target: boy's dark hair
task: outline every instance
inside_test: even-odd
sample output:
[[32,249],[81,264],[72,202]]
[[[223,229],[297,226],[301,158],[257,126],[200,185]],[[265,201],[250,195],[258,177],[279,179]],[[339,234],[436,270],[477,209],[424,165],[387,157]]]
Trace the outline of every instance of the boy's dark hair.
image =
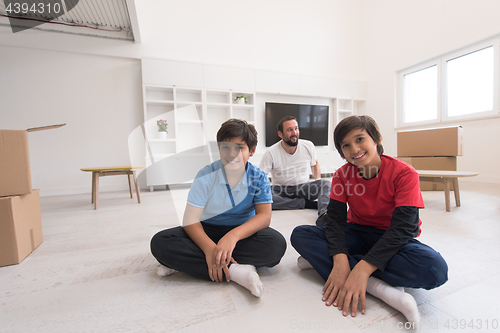
[[341,157],[345,159],[345,157],[342,151],[341,143],[344,139],[346,135],[350,132],[355,129],[360,129],[365,130],[377,145],[377,151],[379,156],[383,155],[384,150],[381,141],[381,134],[379,130],[378,126],[374,119],[365,115],[360,116],[350,116],[344,119],[338,123],[334,131],[334,142],[335,146]]
[[285,121],[294,120],[298,121],[297,120],[295,117],[291,116],[285,116],[279,121],[277,125],[277,129],[278,131],[283,133],[283,124]]
[[251,151],[257,146],[258,140],[258,135],[256,130],[254,126],[248,123],[244,120],[236,119],[233,118],[228,120],[223,123],[217,133],[216,138],[218,143],[229,140],[233,138],[238,137],[242,139],[247,145]]

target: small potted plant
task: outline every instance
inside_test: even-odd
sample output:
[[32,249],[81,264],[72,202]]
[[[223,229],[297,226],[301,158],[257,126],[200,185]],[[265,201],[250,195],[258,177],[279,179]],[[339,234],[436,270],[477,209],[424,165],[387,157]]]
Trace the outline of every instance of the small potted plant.
[[243,96],[244,95],[240,95],[238,96],[234,99],[234,103],[235,102],[239,104],[246,104],[247,102],[247,97]]
[[158,131],[158,135],[160,139],[166,139],[168,132],[167,130],[168,124],[166,120],[161,119],[157,121]]

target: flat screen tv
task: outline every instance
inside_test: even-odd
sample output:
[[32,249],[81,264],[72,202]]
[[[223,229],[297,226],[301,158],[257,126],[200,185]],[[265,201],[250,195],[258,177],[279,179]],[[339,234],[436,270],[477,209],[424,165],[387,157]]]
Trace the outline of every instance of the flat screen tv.
[[317,146],[327,146],[328,142],[329,106],[319,105],[290,104],[280,103],[274,103],[266,102],[265,112],[266,126],[266,147],[271,146],[280,140],[276,126],[281,119],[286,116],[292,116],[296,118],[298,123],[300,133],[299,138],[312,141]]

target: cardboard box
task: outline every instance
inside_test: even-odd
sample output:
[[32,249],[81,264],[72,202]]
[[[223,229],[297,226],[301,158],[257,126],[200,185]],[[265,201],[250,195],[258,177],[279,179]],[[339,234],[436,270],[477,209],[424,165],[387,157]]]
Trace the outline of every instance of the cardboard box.
[[64,123],[59,125],[55,125],[33,128],[26,130],[0,130],[0,197],[5,196],[10,196],[27,194],[31,193],[32,186],[31,181],[31,172],[29,152],[28,141],[28,132],[31,132],[56,128],[66,125]]
[[18,264],[24,259],[43,241],[39,195],[39,190],[34,190],[29,194],[18,196],[0,197],[0,267],[8,265]]
[[417,170],[440,170],[457,171],[457,156],[452,157],[396,157],[399,159],[413,166]]
[[420,130],[403,131],[397,133],[397,155],[400,156],[421,157],[438,156],[463,156],[463,128],[460,126],[451,126],[453,127],[435,128]]
[[[457,159],[456,155],[451,157],[396,157],[399,159],[413,166],[417,170],[438,170],[457,171]],[[427,181],[420,181],[420,187],[421,191],[443,191],[445,186],[441,183],[435,183]],[[453,190],[453,185],[450,183],[450,189]]]
[[20,130],[0,130],[0,196],[18,195],[30,193],[32,188],[31,183],[31,174],[29,154],[28,143],[28,132]]

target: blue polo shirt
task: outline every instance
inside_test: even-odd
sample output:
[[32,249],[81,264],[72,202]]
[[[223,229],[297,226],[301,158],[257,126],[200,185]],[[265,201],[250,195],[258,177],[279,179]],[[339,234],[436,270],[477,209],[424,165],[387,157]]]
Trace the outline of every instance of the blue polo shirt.
[[266,174],[262,170],[247,162],[246,170],[246,174],[238,184],[233,188],[226,182],[223,163],[219,160],[206,166],[198,172],[189,192],[187,202],[192,206],[203,209],[201,217],[201,221],[215,225],[228,226],[235,226],[240,225],[246,222],[255,215],[255,204],[263,204],[272,203],[272,197],[269,180]]

